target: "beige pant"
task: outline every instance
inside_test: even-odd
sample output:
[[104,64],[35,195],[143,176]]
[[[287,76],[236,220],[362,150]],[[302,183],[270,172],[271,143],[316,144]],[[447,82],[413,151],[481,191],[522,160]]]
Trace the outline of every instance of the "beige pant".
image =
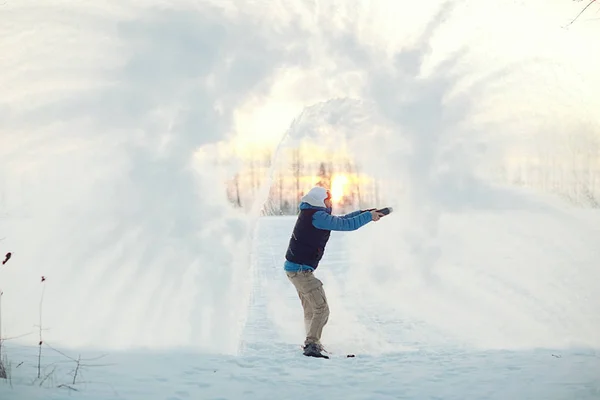
[[295,287],[301,302],[304,312],[304,319],[306,335],[305,344],[312,343],[322,344],[320,342],[323,328],[328,321],[329,315],[329,309],[327,299],[324,291],[322,282],[310,271],[303,271],[299,272],[286,272],[289,279]]

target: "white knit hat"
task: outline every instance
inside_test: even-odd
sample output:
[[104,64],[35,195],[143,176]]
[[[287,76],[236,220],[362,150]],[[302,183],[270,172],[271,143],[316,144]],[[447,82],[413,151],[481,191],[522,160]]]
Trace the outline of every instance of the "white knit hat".
[[311,190],[302,197],[301,201],[317,207],[327,207],[324,202],[330,196],[326,188],[317,186],[312,188]]

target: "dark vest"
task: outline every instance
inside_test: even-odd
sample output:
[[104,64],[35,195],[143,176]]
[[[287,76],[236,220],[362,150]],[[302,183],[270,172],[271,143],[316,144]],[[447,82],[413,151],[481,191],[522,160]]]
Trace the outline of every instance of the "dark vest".
[[318,211],[314,209],[306,209],[300,211],[298,218],[291,236],[286,254],[286,259],[291,262],[310,266],[316,269],[324,253],[325,247],[329,239],[331,231],[318,229],[312,225],[312,220],[314,213]]

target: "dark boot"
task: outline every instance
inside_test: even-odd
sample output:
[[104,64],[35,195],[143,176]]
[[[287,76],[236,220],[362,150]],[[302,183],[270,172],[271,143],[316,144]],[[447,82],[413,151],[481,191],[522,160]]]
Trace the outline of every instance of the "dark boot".
[[302,353],[306,356],[329,359],[329,357],[321,352],[322,350],[320,346],[318,344],[314,343],[308,343],[304,348],[304,353]]

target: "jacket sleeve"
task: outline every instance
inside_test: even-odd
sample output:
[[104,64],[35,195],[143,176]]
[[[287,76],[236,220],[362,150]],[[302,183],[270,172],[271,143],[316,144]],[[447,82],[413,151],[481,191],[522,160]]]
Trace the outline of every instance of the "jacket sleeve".
[[322,211],[318,211],[313,216],[313,225],[318,229],[337,231],[354,231],[372,221],[372,216],[370,212],[361,213],[353,217],[346,218],[332,215]]
[[358,210],[357,210],[348,214],[339,217],[344,218],[352,218],[362,213],[376,210],[376,208],[370,208],[372,209]]
[[358,210],[357,211],[351,212],[351,213],[340,216],[340,218],[352,218],[358,215],[364,211]]

